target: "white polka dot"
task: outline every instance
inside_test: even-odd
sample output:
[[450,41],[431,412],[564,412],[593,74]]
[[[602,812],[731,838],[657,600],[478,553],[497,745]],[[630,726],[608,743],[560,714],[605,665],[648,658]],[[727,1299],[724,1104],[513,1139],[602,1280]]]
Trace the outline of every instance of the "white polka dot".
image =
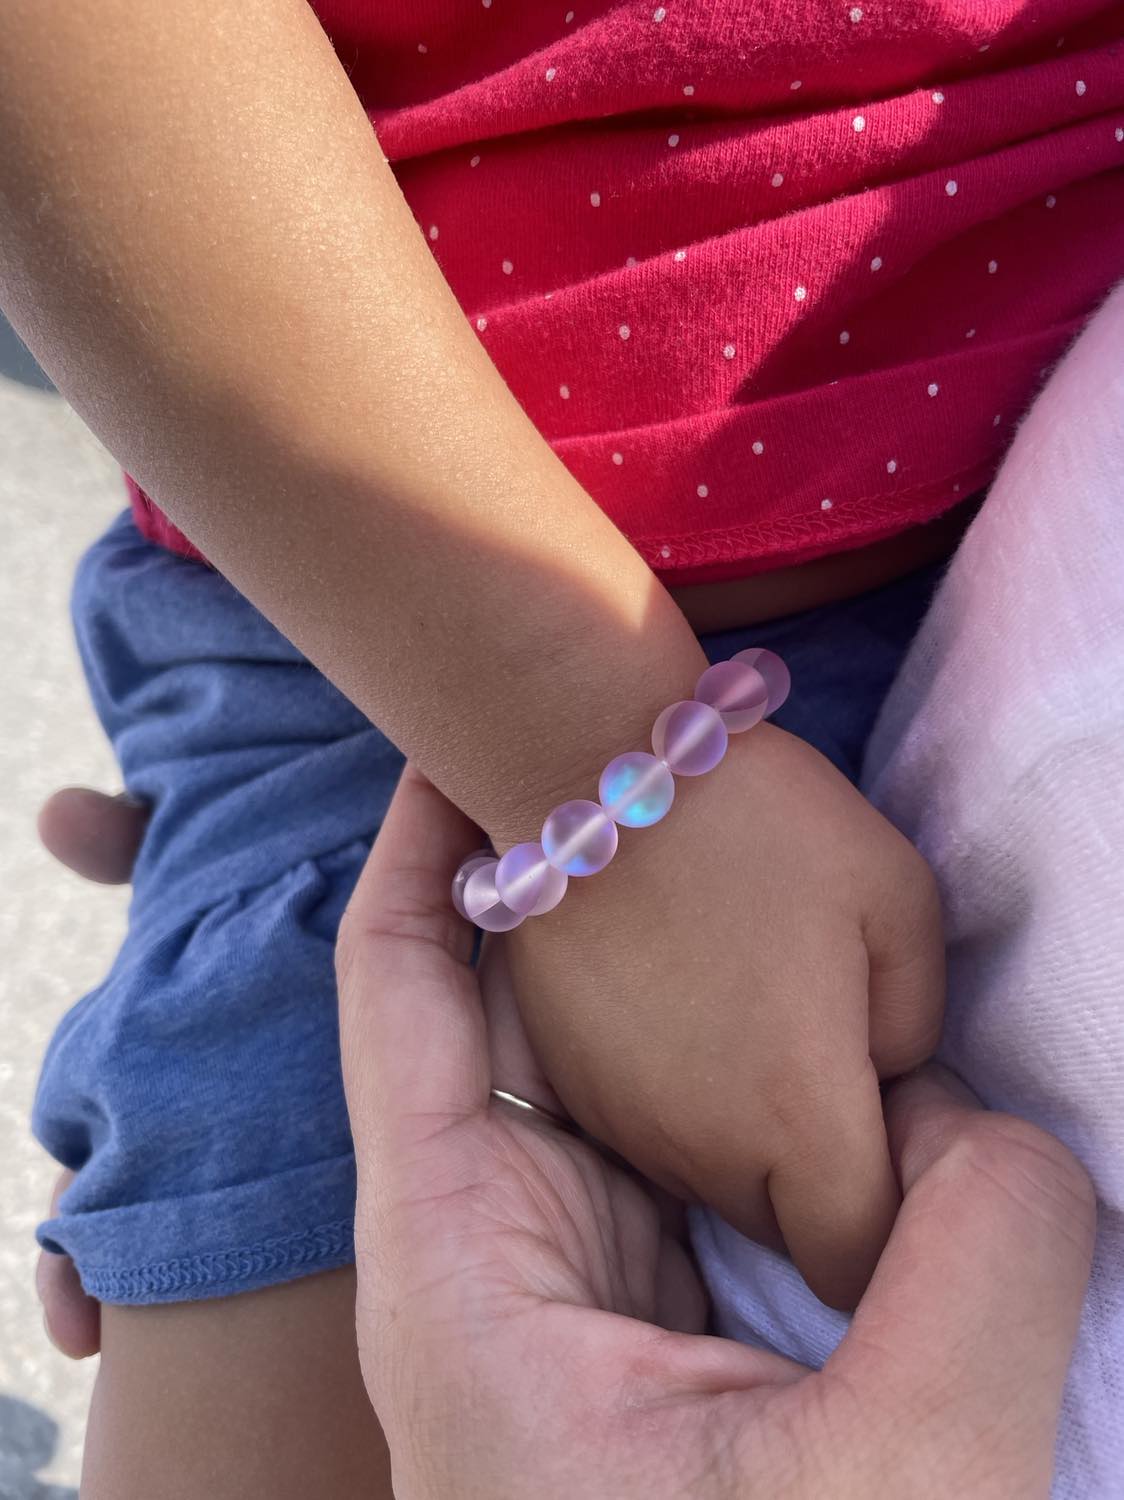
[[956,195],[958,191],[958,184],[956,180],[950,178],[945,185],[945,191],[948,196],[952,197]]
[[821,510],[828,511],[833,508],[833,501],[829,498],[824,498],[821,502]]
[[511,275],[514,269],[513,264],[510,260],[505,259],[502,263],[501,268],[504,275]]
[[932,102],[939,104],[943,104],[945,101],[945,96],[943,92],[938,90],[933,92],[931,96]]
[[630,326],[626,324],[620,324],[618,331],[621,340],[626,341],[630,338],[631,332]]
[[677,147],[680,141],[680,135],[673,133],[668,136],[667,141],[668,146],[672,148]]
[[853,129],[857,132],[861,132],[865,129],[866,121],[863,115],[858,115],[853,118],[852,123]]
[[849,331],[844,330],[839,333],[839,341],[840,345],[846,345],[849,343],[851,336]]
[[626,268],[635,268],[638,263],[637,258],[633,256],[628,256],[625,263]]
[[1045,200],[1045,206],[1051,209],[1055,207],[1057,202],[1056,196],[1050,193]]
[[575,13],[572,9],[566,13],[564,20],[566,24],[570,24],[574,19]]
[[755,455],[760,456],[764,453],[764,445],[762,441],[758,440],[752,443],[752,451]]
[[480,164],[481,158],[478,154],[470,158],[469,166],[475,168]]
[[695,91],[695,86],[691,84],[683,85],[683,89],[682,91],[685,96],[690,97],[694,95]]
[[551,300],[554,295],[553,290],[544,292],[544,300]]
[[660,554],[661,558],[666,559],[670,558],[671,554],[671,550],[669,546],[665,545],[660,548]]
[[1087,83],[1083,80],[1078,80],[1075,85],[1075,90],[1078,96],[1083,96],[1087,90]]
[[1117,127],[1114,132],[1115,140],[1118,142],[1124,142],[1124,127]]
[[976,336],[976,329],[973,327],[966,331],[965,338],[970,340]]
[[927,394],[931,397],[935,397],[939,391],[939,385],[935,382],[930,382],[927,387]]
[[673,258],[676,262],[681,262],[685,261],[687,252],[683,249],[675,251]]
[[860,7],[856,6],[849,11],[849,18],[852,24],[858,24],[863,18],[863,12]]
[[994,259],[989,261],[987,269],[989,274],[995,274],[998,269],[998,262]]
[[789,86],[791,91],[798,91],[802,86],[802,80],[793,80]]
[[701,484],[697,486],[697,495],[701,498],[706,498],[709,492],[707,484]]
[[886,470],[888,474],[894,474],[898,467],[896,459],[890,459],[886,465]]
[[479,332],[485,331],[487,324],[487,318],[482,316],[476,320],[476,327]]
[[777,172],[772,175],[771,184],[774,188],[780,187],[784,181],[784,174]]
[[437,225],[431,225],[428,232],[430,241],[436,241],[439,236],[439,230]]
[[493,0],[482,0],[482,4],[484,9],[490,8]]
[[666,17],[667,12],[665,7],[660,6],[654,10],[652,17],[653,22],[657,23],[661,23]]
[[981,45],[977,50],[981,53],[985,53],[990,50],[990,43],[986,43]]
[[557,71],[555,67],[551,66],[546,69],[544,75],[545,80],[549,82],[553,80],[556,76]]
[[1064,46],[1065,40],[1065,36],[1063,35],[1057,39],[1056,44],[1056,48],[1059,49]]
[[993,418],[993,427],[997,427],[1000,425],[1002,418],[1001,414],[996,414]]
[[427,53],[428,49],[425,43],[418,43],[417,48],[418,53],[424,55]]
[[807,296],[807,289],[802,285],[798,285],[794,290],[794,299],[799,302],[801,302],[805,300]]
[[723,356],[728,360],[733,359],[736,353],[736,346],[732,343],[727,343],[722,350]]
[[564,400],[568,400],[570,397],[570,388],[564,384],[559,387],[559,395]]
[[619,466],[623,465],[624,459],[623,454],[619,452],[615,452],[611,455],[613,464]]
[[872,272],[876,272],[882,268],[883,262],[882,257],[876,256],[871,259],[870,268]]
[[601,204],[601,194],[597,191],[592,191],[589,196],[589,200],[592,207],[599,207]]

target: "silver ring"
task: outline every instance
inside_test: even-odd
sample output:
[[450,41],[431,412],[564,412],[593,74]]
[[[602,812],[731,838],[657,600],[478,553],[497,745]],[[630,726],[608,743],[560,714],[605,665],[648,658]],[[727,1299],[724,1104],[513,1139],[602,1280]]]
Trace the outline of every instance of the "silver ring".
[[493,1087],[489,1090],[491,1098],[539,1117],[553,1126],[574,1134],[574,1126],[570,1121],[541,1106],[505,1090]]

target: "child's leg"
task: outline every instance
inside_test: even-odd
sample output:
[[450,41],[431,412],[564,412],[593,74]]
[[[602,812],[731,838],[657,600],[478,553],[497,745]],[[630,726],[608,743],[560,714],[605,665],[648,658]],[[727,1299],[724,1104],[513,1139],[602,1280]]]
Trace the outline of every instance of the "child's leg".
[[98,712],[113,739],[128,787],[153,807],[136,866],[127,940],[106,980],[66,1016],[49,1049],[36,1101],[35,1126],[44,1145],[75,1174],[40,1234],[46,1248],[71,1255],[86,1290],[102,1303],[102,1365],[91,1422],[85,1494],[122,1497],[388,1494],[379,1435],[358,1375],[352,1297],[354,1166],[340,1075],[333,959],[336,929],[402,765],[395,750],[219,576],[146,544],[124,519],[88,554],[74,592],[79,641]]
[[82,1487],[83,1500],[311,1500],[391,1500],[388,1455],[362,1385],[355,1345],[354,1270],[348,1268],[220,1301],[140,1308],[104,1308],[101,1364],[90,1415]]

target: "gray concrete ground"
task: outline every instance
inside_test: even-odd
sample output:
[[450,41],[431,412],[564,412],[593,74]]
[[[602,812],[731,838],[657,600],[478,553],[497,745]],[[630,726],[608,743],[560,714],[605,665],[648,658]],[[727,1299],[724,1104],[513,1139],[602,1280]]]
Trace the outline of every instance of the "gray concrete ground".
[[106,969],[121,935],[126,894],[85,884],[52,863],[35,841],[35,814],[41,802],[54,787],[76,781],[116,790],[115,764],[88,703],[70,633],[67,595],[77,556],[125,500],[119,470],[73,412],[47,385],[0,321],[0,639],[6,642],[0,680],[0,1399],[0,1500],[75,1500],[86,1407],[94,1374],[93,1361],[74,1366],[51,1348],[44,1337],[32,1282],[35,1258],[34,1227],[44,1210],[54,1175],[52,1165],[29,1135],[28,1115],[39,1059],[58,1018]]

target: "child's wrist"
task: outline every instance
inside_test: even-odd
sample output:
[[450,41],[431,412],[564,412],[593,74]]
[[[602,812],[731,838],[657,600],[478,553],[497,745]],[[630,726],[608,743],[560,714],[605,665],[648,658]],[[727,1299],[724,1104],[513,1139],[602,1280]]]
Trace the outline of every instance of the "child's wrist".
[[520,712],[526,733],[497,748],[481,770],[474,800],[480,811],[469,809],[499,853],[519,842],[536,839],[549,809],[572,798],[596,797],[599,775],[607,763],[627,749],[647,750],[652,721],[669,702],[690,697],[707,660],[697,640],[684,623],[681,630],[667,631],[658,650],[625,647],[604,655],[597,671],[586,655],[560,687],[555,673],[549,694],[543,694],[544,714]]

